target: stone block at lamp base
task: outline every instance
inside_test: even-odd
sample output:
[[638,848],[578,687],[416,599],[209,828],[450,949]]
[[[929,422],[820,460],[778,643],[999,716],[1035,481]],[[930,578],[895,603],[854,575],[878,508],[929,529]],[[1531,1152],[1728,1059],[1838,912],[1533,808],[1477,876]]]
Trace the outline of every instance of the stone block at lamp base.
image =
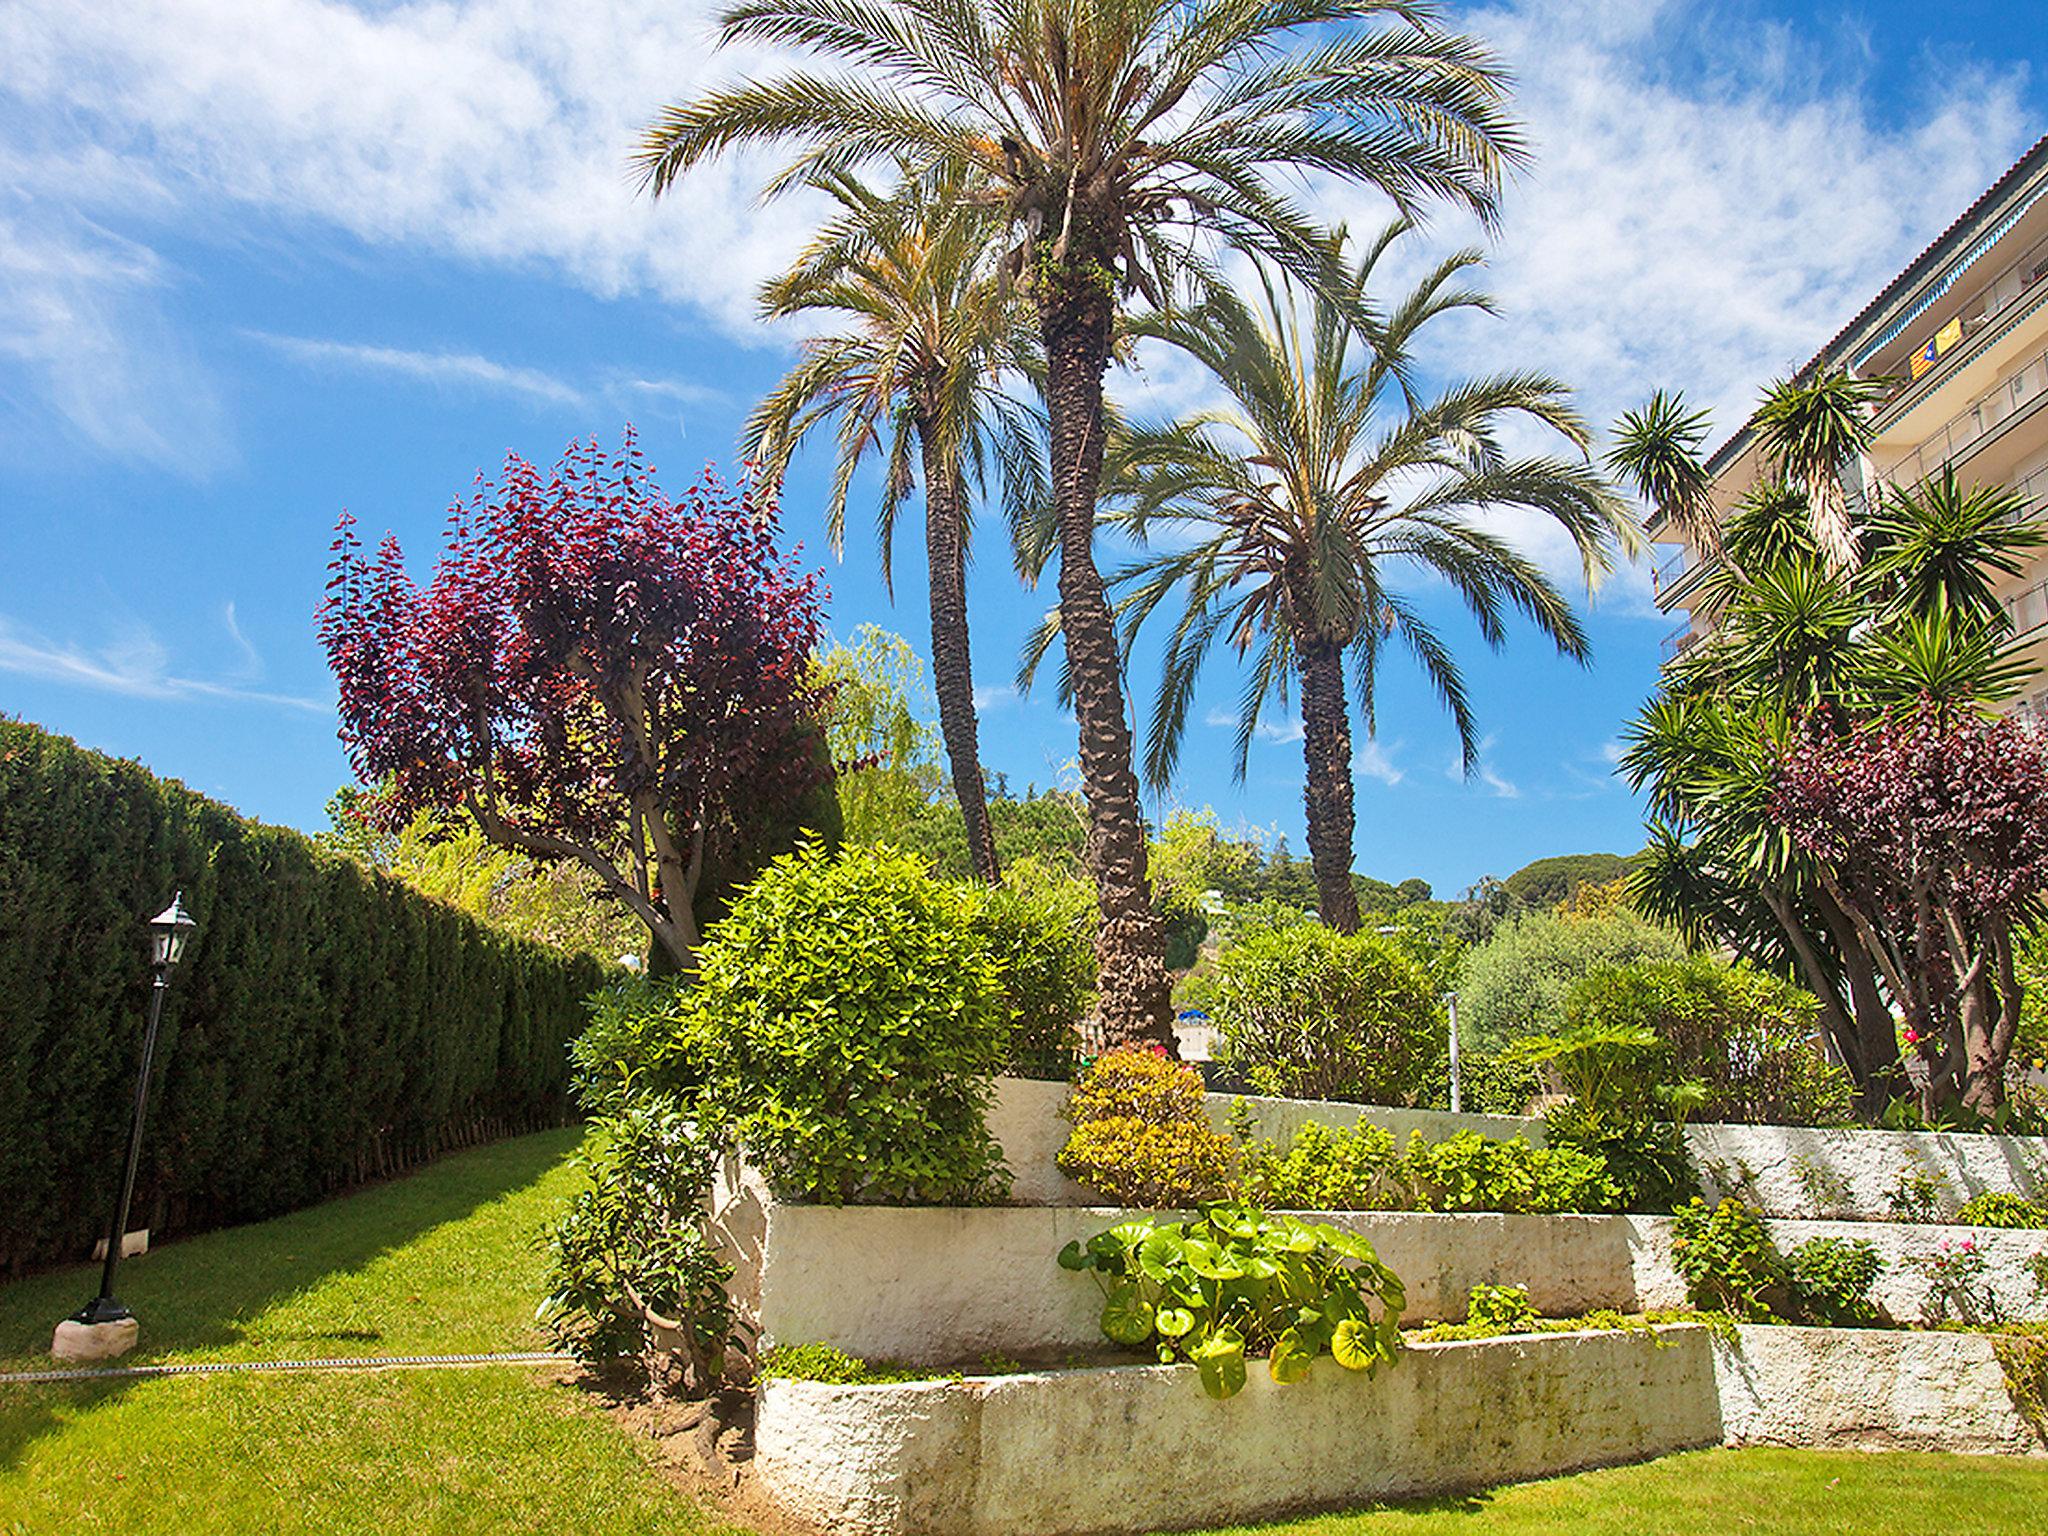
[[65,1363],[87,1363],[115,1358],[133,1349],[139,1338],[139,1322],[130,1317],[92,1325],[68,1319],[56,1325],[51,1348],[53,1359]]

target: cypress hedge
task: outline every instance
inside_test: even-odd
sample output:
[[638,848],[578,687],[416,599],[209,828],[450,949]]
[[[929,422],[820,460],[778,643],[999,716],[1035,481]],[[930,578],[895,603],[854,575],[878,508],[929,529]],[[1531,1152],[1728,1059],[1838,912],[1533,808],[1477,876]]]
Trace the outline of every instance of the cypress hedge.
[[179,887],[198,925],[167,999],[131,1224],[177,1234],[274,1215],[471,1142],[561,1122],[568,1115],[566,1046],[585,1022],[584,999],[605,979],[597,962],[512,938],[286,829],[255,823],[180,785],[27,724],[0,719],[0,1274],[86,1257],[106,1226],[126,1140],[149,987],[146,921]]

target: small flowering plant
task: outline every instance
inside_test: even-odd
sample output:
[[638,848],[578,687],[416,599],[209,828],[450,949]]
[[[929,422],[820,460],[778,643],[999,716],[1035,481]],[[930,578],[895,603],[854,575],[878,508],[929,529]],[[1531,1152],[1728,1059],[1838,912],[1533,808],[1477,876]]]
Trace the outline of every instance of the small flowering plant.
[[1906,1260],[1908,1266],[1920,1272],[1929,1282],[1928,1293],[1922,1304],[1923,1320],[1934,1327],[1953,1321],[1971,1326],[2002,1321],[1995,1294],[1985,1280],[1989,1262],[1973,1237],[1942,1239],[1932,1253]]

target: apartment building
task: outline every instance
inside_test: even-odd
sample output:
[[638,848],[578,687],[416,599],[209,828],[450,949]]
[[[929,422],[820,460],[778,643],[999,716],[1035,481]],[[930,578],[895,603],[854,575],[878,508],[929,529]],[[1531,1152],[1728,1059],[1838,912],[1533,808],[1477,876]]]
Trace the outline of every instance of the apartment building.
[[[1845,367],[1857,376],[1891,378],[1896,385],[1874,415],[1869,453],[1844,473],[1853,495],[1880,495],[1886,486],[1908,487],[1949,467],[1961,483],[2008,486],[2027,496],[2048,516],[2048,139],[2044,137],[1833,338],[1801,372]],[[1651,538],[1681,547],[1663,558],[1655,572],[1657,605],[1686,617],[1663,641],[1668,660],[1711,629],[1712,617],[1694,612],[1708,562],[1675,532],[1652,521]],[[2004,583],[2000,594],[2035,664],[2048,669],[2048,551],[2020,576]],[[1716,511],[1724,514],[1764,473],[1754,434],[1745,429],[1720,447],[1709,460]],[[2048,671],[2021,706],[2048,719]]]

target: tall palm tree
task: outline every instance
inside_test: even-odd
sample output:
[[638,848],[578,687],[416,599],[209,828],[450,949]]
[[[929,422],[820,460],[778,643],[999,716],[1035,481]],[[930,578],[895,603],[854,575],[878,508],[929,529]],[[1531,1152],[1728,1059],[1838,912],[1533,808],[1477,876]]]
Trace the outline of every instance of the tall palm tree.
[[1640,545],[1632,517],[1583,457],[1510,456],[1499,439],[1511,417],[1557,432],[1582,456],[1589,436],[1559,383],[1539,374],[1507,372],[1456,384],[1422,399],[1406,379],[1413,339],[1433,317],[1487,302],[1454,282],[1479,256],[1465,251],[1444,262],[1382,320],[1360,330],[1372,268],[1406,226],[1397,222],[1353,264],[1332,251],[1332,271],[1303,309],[1293,284],[1266,279],[1258,303],[1220,286],[1197,308],[1162,316],[1144,330],[1183,349],[1217,378],[1231,404],[1165,427],[1133,430],[1112,453],[1122,519],[1137,538],[1162,518],[1174,526],[1173,548],[1144,559],[1119,577],[1127,638],[1173,593],[1183,601],[1167,645],[1146,758],[1147,778],[1162,785],[1173,773],[1201,664],[1219,638],[1251,660],[1236,732],[1239,777],[1267,702],[1297,685],[1304,736],[1306,829],[1324,922],[1356,932],[1360,917],[1352,879],[1354,808],[1348,663],[1368,732],[1374,728],[1376,672],[1385,646],[1398,641],[1420,664],[1455,722],[1467,771],[1477,762],[1477,731],[1461,671],[1445,639],[1399,586],[1431,573],[1456,592],[1492,647],[1505,642],[1507,610],[1520,609],[1563,654],[1584,662],[1589,644],[1566,599],[1538,566],[1483,523],[1487,513],[1519,508],[1552,518],[1575,543],[1590,583],[1609,567],[1613,547]]
[[1042,473],[1025,412],[1002,391],[1003,376],[1020,362],[1026,337],[1022,308],[985,254],[988,220],[960,199],[957,171],[934,179],[905,175],[892,194],[879,193],[851,174],[821,171],[813,180],[842,210],[816,237],[789,272],[763,286],[762,309],[771,318],[803,317],[833,328],[804,342],[799,361],[749,418],[744,445],[778,476],[803,437],[827,420],[837,424],[837,458],[826,513],[834,552],[843,552],[846,505],[855,471],[869,453],[880,451],[886,464],[878,526],[885,584],[892,590],[895,517],[912,483],[923,482],[934,688],[953,789],[963,817],[971,866],[980,881],[1000,883],[1000,870],[979,756],[966,593],[966,559],[972,521],[968,479],[996,461],[1005,490],[1027,502],[1043,495]]
[[1840,574],[1853,573],[1861,563],[1861,553],[1841,473],[1842,465],[1869,445],[1871,407],[1887,393],[1890,384],[1885,379],[1857,379],[1841,368],[1803,380],[1796,377],[1772,383],[1752,420],[1764,452],[1775,464],[1780,475],[1805,489],[1815,539],[1829,565]]
[[1147,882],[1145,836],[1115,630],[1092,549],[1104,443],[1103,381],[1120,312],[1135,294],[1159,306],[1193,263],[1190,236],[1264,253],[1306,270],[1315,260],[1312,220],[1282,184],[1308,171],[1382,190],[1404,208],[1446,198],[1492,218],[1503,164],[1521,153],[1503,110],[1504,74],[1482,46],[1442,29],[1425,0],[745,0],[724,14],[723,39],[812,50],[821,62],[666,109],[645,136],[639,164],[657,195],[693,166],[728,148],[773,141],[798,150],[770,191],[814,174],[902,154],[921,167],[960,166],[975,196],[1003,218],[1017,238],[1008,258],[1036,302],[1045,376],[1053,502],[1058,519],[1060,615],[1091,820],[1089,855],[1101,905],[1099,1021],[1110,1040],[1173,1041],[1164,934]]

